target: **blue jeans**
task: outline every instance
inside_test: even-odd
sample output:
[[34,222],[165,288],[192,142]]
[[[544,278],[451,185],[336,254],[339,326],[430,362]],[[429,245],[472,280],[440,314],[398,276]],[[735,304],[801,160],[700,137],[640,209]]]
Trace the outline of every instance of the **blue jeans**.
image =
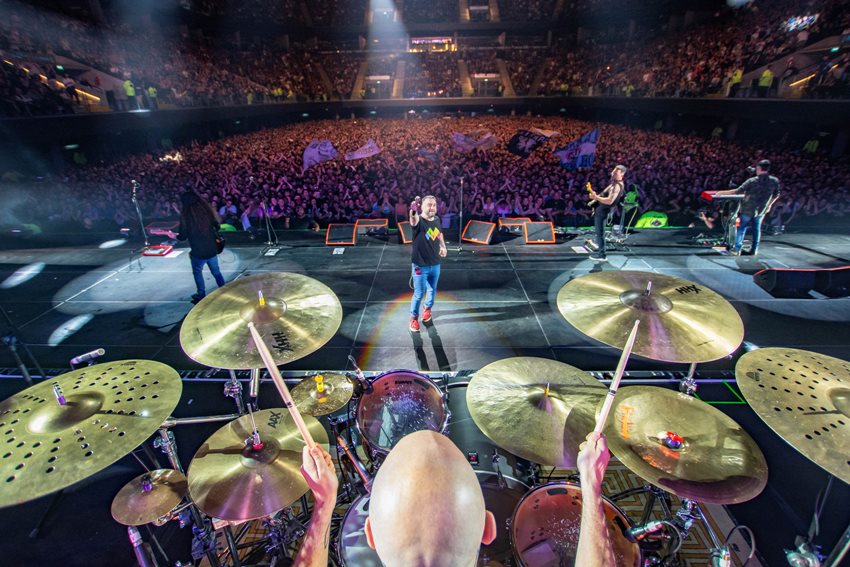
[[210,271],[219,287],[225,286],[225,281],[219,267],[217,256],[204,260],[196,258],[190,255],[190,259],[192,268],[193,275],[197,289],[197,295],[201,297],[205,297],[205,286],[203,273],[203,269],[205,265],[209,266]]
[[751,251],[757,251],[760,241],[763,216],[752,216],[741,214],[739,217],[740,221],[736,236],[735,251],[740,252],[742,248],[744,240],[748,227],[752,226],[753,230]]
[[419,314],[419,308],[422,301],[423,295],[425,295],[425,308],[430,309],[434,304],[438,281],[440,273],[440,264],[428,266],[419,266],[412,264],[412,278],[414,287],[414,291],[410,311],[411,317],[418,318]]

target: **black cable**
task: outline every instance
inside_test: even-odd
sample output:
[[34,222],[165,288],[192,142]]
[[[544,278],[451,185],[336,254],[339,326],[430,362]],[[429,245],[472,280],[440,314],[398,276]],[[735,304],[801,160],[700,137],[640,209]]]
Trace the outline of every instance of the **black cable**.
[[742,567],[745,567],[755,555],[756,551],[756,541],[755,536],[751,529],[748,526],[740,524],[736,524],[728,533],[723,543],[723,547],[726,547],[733,533],[738,530],[746,530],[749,534],[749,544],[751,548],[750,553],[743,563]]
[[546,483],[547,482],[548,484],[551,480],[553,474],[557,467],[553,466],[552,469],[547,477]]

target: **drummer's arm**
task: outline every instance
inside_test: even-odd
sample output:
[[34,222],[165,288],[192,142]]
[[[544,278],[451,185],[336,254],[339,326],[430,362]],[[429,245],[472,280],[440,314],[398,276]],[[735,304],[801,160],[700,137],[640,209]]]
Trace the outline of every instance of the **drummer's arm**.
[[325,567],[329,564],[328,559],[328,553],[331,521],[337,498],[338,480],[333,462],[329,454],[317,445],[310,453],[305,446],[303,451],[301,472],[313,493],[315,502],[307,532],[294,561],[294,567]]
[[577,465],[581,478],[582,506],[580,530],[575,565],[579,566],[590,565],[601,567],[615,567],[616,563],[611,539],[607,526],[601,484],[610,456],[608,452],[606,439],[603,434],[591,433],[579,452]]

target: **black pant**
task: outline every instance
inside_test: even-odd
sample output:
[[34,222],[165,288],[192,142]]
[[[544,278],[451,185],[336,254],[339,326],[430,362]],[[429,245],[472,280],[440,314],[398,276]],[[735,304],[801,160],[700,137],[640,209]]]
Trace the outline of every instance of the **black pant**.
[[605,255],[605,249],[604,230],[608,215],[611,207],[603,205],[597,205],[594,216],[595,236],[595,242],[598,247],[598,253]]

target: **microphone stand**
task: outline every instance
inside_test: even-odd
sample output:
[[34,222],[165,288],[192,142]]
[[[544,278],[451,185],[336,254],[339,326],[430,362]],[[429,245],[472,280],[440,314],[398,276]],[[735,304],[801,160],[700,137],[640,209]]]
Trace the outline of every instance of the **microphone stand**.
[[131,180],[132,190],[132,201],[134,205],[139,219],[141,230],[143,236],[145,248],[146,247],[150,246],[147,235],[144,222],[143,217],[136,193],[139,186],[139,183],[135,180]]
[[[263,217],[267,235],[267,240],[265,244],[267,248],[269,247],[278,245],[279,243],[277,235],[272,226],[267,205],[269,201],[269,196],[267,192],[264,192],[261,202],[261,206],[263,213]],[[249,178],[252,186],[253,186],[254,182],[253,176]]]
[[463,222],[463,205],[464,183],[464,177],[461,176],[459,179],[460,195],[459,203],[458,224],[458,244],[456,248],[452,248],[450,249],[459,253],[463,250],[462,244]]

